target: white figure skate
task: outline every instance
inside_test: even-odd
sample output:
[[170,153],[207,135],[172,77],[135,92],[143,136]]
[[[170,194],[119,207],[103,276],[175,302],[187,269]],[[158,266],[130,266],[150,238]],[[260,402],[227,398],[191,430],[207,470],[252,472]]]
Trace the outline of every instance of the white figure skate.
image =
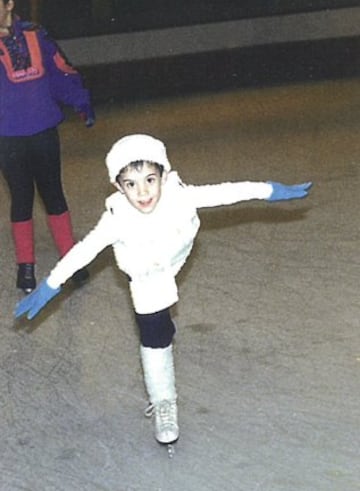
[[145,383],[150,400],[150,403],[144,414],[149,417],[155,414],[155,437],[158,442],[162,444],[167,445],[169,457],[174,456],[174,443],[179,439],[179,429],[177,419],[177,411],[174,368],[173,360],[172,345],[165,348],[150,348],[141,346],[141,357],[144,373]]
[[175,455],[175,447],[174,445],[177,441],[179,437],[179,429],[177,419],[177,406],[176,401],[164,400],[155,405],[150,403],[145,412],[146,417],[150,417],[155,416],[155,439],[161,444],[167,446],[168,454],[171,459]]

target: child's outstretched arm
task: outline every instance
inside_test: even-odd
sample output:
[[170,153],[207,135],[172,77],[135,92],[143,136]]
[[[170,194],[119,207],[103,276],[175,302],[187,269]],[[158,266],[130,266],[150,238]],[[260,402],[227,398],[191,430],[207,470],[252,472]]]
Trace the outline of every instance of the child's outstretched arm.
[[257,199],[258,200],[274,201],[300,199],[307,196],[312,185],[311,182],[289,185],[271,181],[263,182],[241,181],[243,182],[226,182],[218,184],[198,185],[187,185],[187,191],[192,202],[195,204],[196,208],[211,207],[234,204],[239,202]]

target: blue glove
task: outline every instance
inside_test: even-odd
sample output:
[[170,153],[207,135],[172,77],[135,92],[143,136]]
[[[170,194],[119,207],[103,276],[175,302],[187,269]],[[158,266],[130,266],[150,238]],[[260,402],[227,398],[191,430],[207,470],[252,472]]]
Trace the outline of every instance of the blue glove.
[[95,118],[95,113],[91,105],[83,104],[85,105],[80,106],[78,110],[79,113],[81,118],[85,123],[86,127],[90,128],[91,127],[95,124],[96,116]]
[[29,320],[33,319],[44,306],[55,296],[61,291],[61,287],[54,289],[49,287],[45,278],[40,284],[32,293],[22,299],[17,305],[15,312],[16,319],[26,313]]
[[292,185],[285,185],[277,182],[269,181],[268,180],[268,184],[272,185],[273,189],[272,193],[268,199],[267,197],[267,201],[275,201],[295,199],[303,198],[307,196],[308,192],[312,185],[312,182],[305,183]]

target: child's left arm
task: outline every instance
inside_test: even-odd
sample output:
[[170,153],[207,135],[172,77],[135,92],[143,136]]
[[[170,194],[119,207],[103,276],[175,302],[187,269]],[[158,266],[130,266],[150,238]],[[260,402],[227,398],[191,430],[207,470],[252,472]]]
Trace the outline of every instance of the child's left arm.
[[199,185],[188,185],[187,188],[196,207],[199,208],[234,204],[238,202],[256,199],[260,200],[275,201],[297,199],[303,198],[307,196],[312,183],[310,182],[292,185],[287,185],[272,181],[262,182],[243,181],[245,182],[227,182],[219,184]]

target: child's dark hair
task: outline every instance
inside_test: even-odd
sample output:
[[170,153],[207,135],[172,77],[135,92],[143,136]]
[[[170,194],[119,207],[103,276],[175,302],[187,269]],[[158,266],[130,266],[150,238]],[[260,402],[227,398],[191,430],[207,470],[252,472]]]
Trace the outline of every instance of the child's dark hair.
[[161,177],[164,171],[164,167],[161,165],[155,162],[144,160],[138,160],[136,161],[130,162],[128,165],[121,169],[119,173],[116,178],[116,180],[120,185],[120,179],[122,175],[130,169],[134,169],[138,171],[139,173],[142,169],[144,164],[149,164],[158,169],[160,176]]

